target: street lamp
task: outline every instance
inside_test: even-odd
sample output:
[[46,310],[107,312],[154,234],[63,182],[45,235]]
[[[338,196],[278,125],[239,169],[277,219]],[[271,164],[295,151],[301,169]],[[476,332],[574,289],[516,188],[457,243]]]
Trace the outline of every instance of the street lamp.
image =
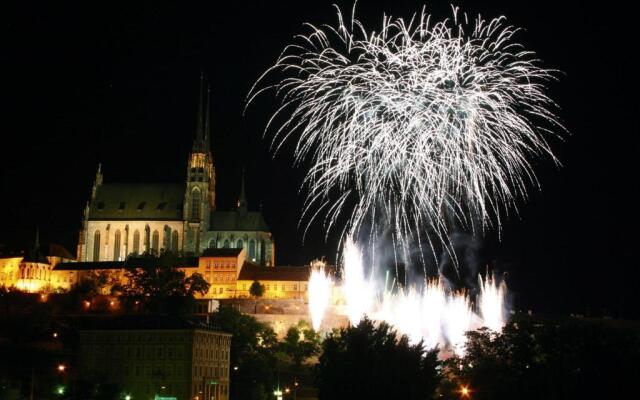
[[461,387],[459,391],[461,395],[461,398],[470,398],[471,391],[467,385],[461,385]]
[[60,372],[65,372],[66,368],[67,367],[63,364],[58,364],[57,369]]

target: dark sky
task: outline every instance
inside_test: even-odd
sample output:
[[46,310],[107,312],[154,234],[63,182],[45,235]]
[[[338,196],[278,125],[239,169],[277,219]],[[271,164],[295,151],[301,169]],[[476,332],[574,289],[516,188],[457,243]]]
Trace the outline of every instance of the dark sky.
[[[275,109],[270,97],[261,99],[242,116],[245,96],[254,81],[274,60],[304,22],[335,22],[331,1],[239,1],[229,5],[213,0],[182,7],[85,2],[23,2],[4,6],[0,16],[3,43],[0,58],[2,77],[0,243],[31,243],[35,226],[41,227],[42,240],[62,243],[73,251],[83,210],[98,162],[102,163],[106,181],[184,181],[186,159],[195,131],[199,69],[204,68],[212,83],[214,110],[213,149],[218,176],[218,208],[230,209],[239,191],[241,167],[246,167],[249,204],[254,210],[261,203],[276,240],[277,264],[300,264],[320,255],[335,255],[335,241],[325,244],[318,226],[303,245],[297,224],[302,197],[297,193],[303,171],[291,169],[288,153],[273,160],[261,135],[268,113]],[[548,161],[536,166],[543,189],[520,207],[521,215],[505,224],[501,242],[490,234],[483,251],[489,263],[507,273],[517,307],[540,310],[609,312],[615,315],[638,316],[638,183],[636,172],[639,101],[637,95],[636,28],[628,15],[611,1],[595,7],[576,1],[514,1],[492,2],[467,1],[458,3],[466,12],[491,17],[506,15],[511,23],[526,28],[519,38],[529,49],[536,50],[547,66],[564,71],[559,83],[550,84],[550,94],[562,107],[560,115],[571,134],[565,141],[552,143],[563,167],[558,169]],[[378,28],[383,12],[406,17],[423,6],[421,2],[401,1],[376,2],[361,0],[356,14],[368,27]],[[449,16],[449,2],[429,1],[429,9],[439,18]],[[352,2],[338,2],[348,14]]]

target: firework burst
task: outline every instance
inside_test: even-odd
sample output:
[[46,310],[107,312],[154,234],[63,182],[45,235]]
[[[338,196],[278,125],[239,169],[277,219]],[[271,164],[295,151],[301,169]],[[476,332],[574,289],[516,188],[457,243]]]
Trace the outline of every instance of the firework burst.
[[[304,183],[307,195],[303,219],[310,223],[321,217],[329,229],[337,227],[345,235],[369,234],[372,239],[381,229],[391,231],[395,242],[407,248],[409,242],[447,244],[452,223],[475,232],[491,228],[500,229],[501,220],[527,193],[527,188],[537,183],[530,160],[542,156],[553,157],[546,139],[549,133],[563,129],[555,113],[556,105],[545,93],[545,83],[555,78],[556,71],[543,68],[534,54],[515,41],[519,29],[507,24],[504,17],[491,20],[460,18],[454,7],[452,18],[434,23],[424,10],[407,21],[401,18],[384,17],[379,31],[368,31],[354,16],[346,23],[339,9],[337,26],[306,24],[308,31],[296,38],[252,88],[248,102],[266,90],[275,89],[281,105],[267,124],[266,132],[273,131],[273,147],[276,152],[288,139],[295,142],[295,162],[309,161],[310,166]],[[271,78],[278,79],[272,86],[268,83]],[[339,223],[344,213],[347,223]]]

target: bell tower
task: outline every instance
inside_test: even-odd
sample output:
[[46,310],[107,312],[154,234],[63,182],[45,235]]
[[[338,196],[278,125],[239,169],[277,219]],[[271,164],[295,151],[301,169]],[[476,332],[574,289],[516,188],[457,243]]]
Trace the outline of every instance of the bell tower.
[[196,134],[187,164],[186,185],[183,214],[185,222],[185,236],[184,251],[196,255],[200,254],[202,233],[208,230],[211,211],[215,211],[215,188],[216,178],[212,152],[210,146],[210,132],[211,128],[210,113],[210,87],[206,83],[206,95],[204,74],[200,75],[200,94]]

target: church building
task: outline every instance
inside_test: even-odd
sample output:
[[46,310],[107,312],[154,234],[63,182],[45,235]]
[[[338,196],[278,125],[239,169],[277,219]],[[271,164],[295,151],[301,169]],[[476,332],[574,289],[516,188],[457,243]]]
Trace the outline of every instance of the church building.
[[224,211],[216,209],[216,171],[210,145],[211,130],[210,111],[210,89],[204,90],[204,79],[201,75],[199,105],[196,135],[187,163],[185,181],[180,183],[112,183],[104,180],[100,165],[92,188],[90,200],[86,204],[78,245],[78,261],[124,261],[127,256],[146,253],[157,254],[167,251],[190,256],[197,256],[207,249],[228,248],[245,249],[247,260],[263,266],[274,266],[275,256],[275,245],[269,228],[260,212],[249,211],[244,188],[244,172],[236,207],[232,210]]

